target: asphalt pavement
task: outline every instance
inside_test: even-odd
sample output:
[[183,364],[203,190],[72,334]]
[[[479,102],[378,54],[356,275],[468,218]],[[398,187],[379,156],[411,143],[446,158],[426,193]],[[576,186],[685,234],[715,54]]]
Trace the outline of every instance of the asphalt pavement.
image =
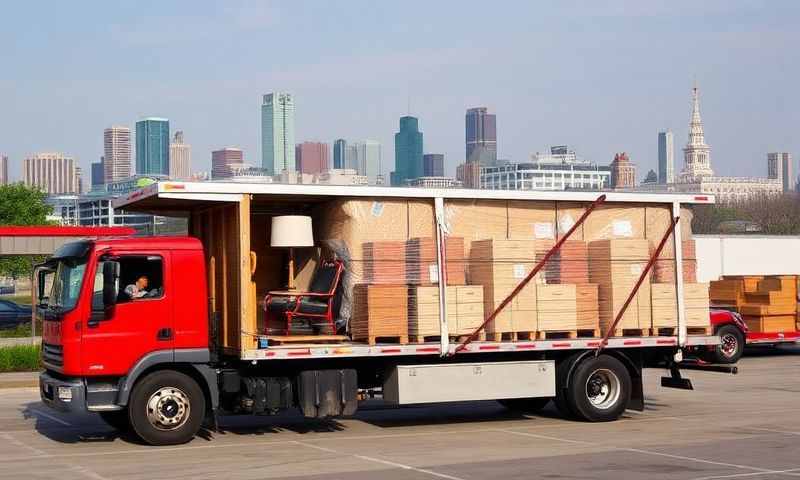
[[65,415],[48,410],[39,402],[36,388],[0,388],[0,478],[117,479],[187,478],[262,479],[266,478],[380,480],[429,479],[649,479],[783,479],[800,477],[800,418],[797,414],[800,397],[800,348],[761,352],[742,359],[739,376],[687,371],[695,386],[695,392],[660,388],[661,370],[646,371],[646,411],[628,413],[616,423],[593,424],[563,420],[549,407],[539,416],[514,415],[494,402],[471,402],[421,407],[391,408],[373,403],[352,418],[333,421],[308,421],[293,413],[274,417],[224,417],[221,432],[207,432],[186,445],[158,448],[141,445],[130,437],[118,435],[93,414]]

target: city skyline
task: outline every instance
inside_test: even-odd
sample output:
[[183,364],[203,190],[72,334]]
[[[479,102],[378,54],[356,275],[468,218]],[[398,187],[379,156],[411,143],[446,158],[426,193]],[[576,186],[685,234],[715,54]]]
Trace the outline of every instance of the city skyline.
[[[608,7],[513,5],[481,12],[481,23],[490,33],[478,44],[456,24],[476,14],[442,5],[429,6],[423,25],[411,17],[412,8],[393,6],[362,8],[316,4],[317,17],[308,25],[318,30],[328,22],[364,26],[322,43],[316,33],[293,42],[266,63],[249,62],[259,46],[287,37],[301,10],[279,5],[195,5],[190,20],[179,5],[165,5],[158,20],[120,4],[103,11],[109,22],[93,22],[89,7],[52,5],[53,15],[43,19],[31,5],[14,4],[5,12],[10,24],[0,35],[7,47],[25,41],[26,56],[9,49],[0,102],[16,114],[0,120],[0,148],[9,158],[11,179],[20,178],[22,159],[38,151],[69,151],[85,169],[103,153],[97,130],[159,111],[191,135],[198,170],[209,170],[209,152],[218,145],[237,144],[254,160],[260,157],[259,125],[252,106],[264,91],[287,90],[303,101],[298,106],[297,138],[374,138],[390,149],[397,117],[409,112],[424,122],[429,150],[445,153],[447,175],[464,158],[464,110],[482,104],[502,119],[498,156],[520,162],[545,145],[569,143],[588,159],[602,163],[618,149],[628,150],[644,172],[657,166],[654,133],[670,127],[681,145],[686,137],[686,90],[696,76],[704,91],[704,114],[714,146],[715,170],[722,175],[763,175],[765,152],[800,150],[796,135],[798,94],[789,80],[797,76],[798,66],[788,60],[798,36],[791,22],[800,7],[791,2],[773,2],[766,8],[740,3],[702,5],[660,4],[646,8],[627,2],[614,2]],[[148,60],[134,54],[157,38],[182,52],[177,60],[169,49],[155,50]],[[79,56],[53,36],[36,34],[40,31],[63,31],[82,44]],[[508,44],[538,45],[528,56],[503,47]],[[573,65],[580,70],[579,76],[567,68],[550,69],[541,76],[541,65]],[[181,19],[184,36],[171,32],[175,19]],[[224,43],[207,26],[214,25],[227,34]],[[98,36],[109,37],[108,46],[87,41]],[[46,75],[45,65],[60,72],[57,77]],[[381,38],[379,45],[364,38]]]

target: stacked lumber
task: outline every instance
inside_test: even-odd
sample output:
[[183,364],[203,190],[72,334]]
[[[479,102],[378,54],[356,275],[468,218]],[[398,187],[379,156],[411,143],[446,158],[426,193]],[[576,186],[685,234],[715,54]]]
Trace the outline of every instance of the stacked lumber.
[[[603,334],[607,333],[634,287],[649,259],[649,245],[646,239],[609,239],[589,242],[589,281],[598,285],[599,309],[599,325]],[[651,328],[651,287],[649,279],[645,278],[639,289],[612,333],[615,337],[626,334],[625,330],[635,330],[634,334],[643,334]]]
[[[674,249],[668,242],[661,251],[652,268],[652,279],[653,283],[670,283],[674,284],[676,281],[676,269]],[[684,240],[681,242],[682,256],[683,283],[697,283],[697,264],[695,240]],[[651,242],[651,253],[655,252],[656,246]]]
[[[458,286],[446,286],[448,335],[455,337],[472,333],[483,322],[483,287],[479,285],[462,285]],[[408,332],[413,342],[422,342],[427,337],[436,337],[440,336],[439,286],[411,286],[408,290]]]
[[[683,287],[684,307],[684,314],[687,327],[691,333],[705,334],[710,333],[709,298],[709,287],[707,283],[684,283]],[[653,283],[651,287],[652,325],[655,332],[666,329],[670,331],[664,333],[673,334],[678,324],[678,304],[675,284],[669,283]]]
[[[484,286],[484,318],[488,317],[534,268],[535,264],[536,240],[509,240],[490,239],[471,242],[469,265],[469,284]],[[521,333],[531,336],[537,330],[536,311],[536,279],[532,279],[514,298],[486,327],[486,333],[495,338],[508,334],[515,339]]]
[[401,241],[377,241],[363,243],[363,259],[364,283],[372,285],[380,284],[391,285],[401,285],[406,283],[406,263],[405,259],[406,247],[405,242]]
[[[439,282],[436,241],[434,237],[417,237],[407,241],[405,254],[407,283],[411,285],[432,285]],[[463,237],[446,237],[445,246],[447,285],[466,285],[466,270],[464,241]]]
[[594,337],[599,335],[598,318],[598,285],[586,284],[539,284],[536,289],[538,338],[548,338],[548,333],[564,333],[571,338],[578,336],[587,336]]
[[366,285],[362,284],[354,286],[353,293],[353,301],[354,307],[350,324],[352,340],[362,340],[374,346],[379,339],[396,342],[404,344],[408,343],[408,323],[407,304],[404,300],[408,296],[407,285]]

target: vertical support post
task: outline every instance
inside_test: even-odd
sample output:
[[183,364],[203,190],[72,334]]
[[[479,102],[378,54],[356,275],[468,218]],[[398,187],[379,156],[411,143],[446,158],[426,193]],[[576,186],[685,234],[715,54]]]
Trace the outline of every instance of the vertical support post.
[[444,202],[442,197],[435,197],[434,202],[437,260],[439,295],[440,342],[440,355],[445,356],[449,354],[449,329],[447,319],[447,288],[445,235]]
[[31,297],[31,345],[35,344],[36,330],[37,307],[38,301],[37,295],[38,293],[37,288],[35,262],[32,256],[30,257],[31,271],[30,279]]
[[[687,338],[687,333],[683,281],[683,266],[681,234],[682,233],[680,221],[675,225],[673,234],[674,244],[675,269],[678,318],[678,345],[681,347],[685,346]],[[673,219],[680,217],[680,202],[673,202],[672,212]]]
[[256,319],[256,305],[251,305],[249,292],[251,280],[251,260],[250,253],[251,249],[250,226],[250,194],[243,194],[238,206],[238,244],[236,249],[238,256],[238,270],[237,281],[238,285],[235,291],[238,299],[239,311],[240,339],[239,344],[240,354],[246,350],[254,348],[255,344],[254,334],[257,330]]

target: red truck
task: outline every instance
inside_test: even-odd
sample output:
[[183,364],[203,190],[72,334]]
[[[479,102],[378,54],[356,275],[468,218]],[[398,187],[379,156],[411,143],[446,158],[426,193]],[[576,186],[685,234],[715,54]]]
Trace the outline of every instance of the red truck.
[[701,358],[710,362],[722,364],[732,364],[738,362],[747,346],[788,344],[800,342],[800,331],[774,332],[751,332],[739,313],[724,309],[711,309],[710,318],[715,332],[720,338],[720,344],[703,348],[700,353]]
[[[46,405],[66,412],[95,411],[111,426],[132,431],[148,444],[165,445],[190,441],[204,423],[213,427],[219,414],[264,415],[298,407],[306,417],[352,416],[364,395],[380,394],[388,402],[403,404],[496,399],[513,408],[536,411],[552,400],[564,414],[589,421],[616,420],[626,408],[643,409],[642,368],[659,366],[670,368],[672,375],[661,380],[666,387],[692,388],[679,372],[682,350],[717,345],[716,335],[679,333],[666,336],[631,336],[607,338],[499,339],[457,344],[442,335],[442,341],[412,344],[351,342],[273,345],[265,338],[247,338],[244,326],[225,332],[225,325],[243,325],[253,299],[242,283],[249,280],[250,221],[260,205],[272,215],[291,206],[345,196],[384,200],[401,197],[428,199],[438,212],[449,197],[502,199],[509,196],[519,201],[548,201],[591,202],[597,195],[590,192],[487,192],[373,188],[355,188],[160,182],[123,200],[126,209],[156,212],[189,212],[191,233],[205,239],[174,237],[87,239],[66,244],[37,269],[38,315],[43,321],[43,363],[46,370],[40,375],[41,397]],[[712,201],[707,197],[608,193],[607,202],[664,205],[677,214],[682,204]],[[147,296],[131,301],[122,294],[125,287],[143,276],[148,277]],[[219,242],[247,247],[220,249],[207,239],[211,236]],[[448,307],[443,297],[439,308]]]

